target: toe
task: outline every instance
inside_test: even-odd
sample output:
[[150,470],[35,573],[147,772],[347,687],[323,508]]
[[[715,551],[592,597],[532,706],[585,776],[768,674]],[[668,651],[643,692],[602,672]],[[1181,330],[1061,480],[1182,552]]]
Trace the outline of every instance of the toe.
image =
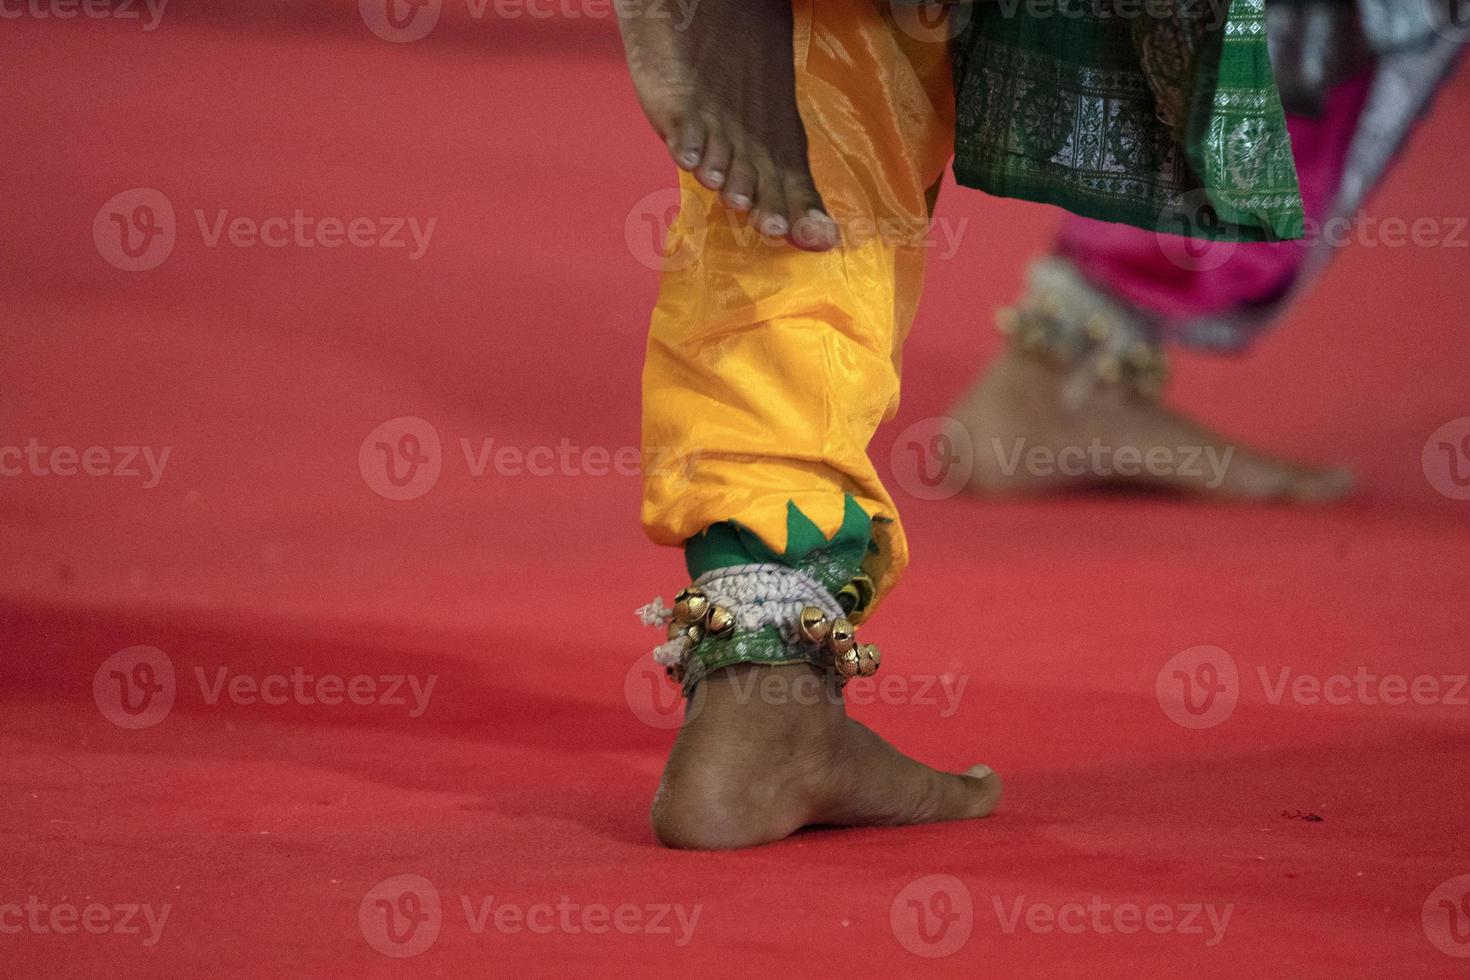
[[730,171],[732,152],[730,141],[712,124],[707,130],[708,134],[702,160],[695,172],[696,179],[706,188],[717,191],[723,188]]
[[997,807],[1003,795],[1003,784],[1000,776],[989,765],[977,764],[958,778],[963,781],[961,792],[963,802],[968,810],[960,818],[975,818],[987,816]]
[[811,251],[823,251],[834,247],[839,243],[840,235],[836,223],[831,219],[821,198],[808,174],[796,173],[787,175],[786,184],[787,215],[791,231],[791,242],[798,247]]
[[999,802],[1001,794],[1001,778],[988,766],[978,764],[964,774],[942,772],[924,767],[925,772],[916,775],[918,785],[910,801],[911,807],[903,813],[902,823],[923,823],[973,819],[988,816]]
[[787,204],[783,185],[773,168],[762,166],[758,170],[759,174],[757,192],[752,218],[756,228],[764,235],[775,238],[785,238],[791,227],[787,218]]
[[696,114],[691,113],[685,117],[670,141],[670,149],[676,163],[682,169],[693,172],[700,164],[704,153],[706,141],[706,128],[702,119]]
[[728,207],[741,212],[748,211],[754,204],[757,185],[757,173],[746,156],[736,148],[729,169],[728,176],[722,189],[722,196]]
[[998,804],[1001,793],[1000,778],[987,766],[974,766],[967,774],[942,773],[899,752],[865,727],[849,720],[849,738],[834,763],[819,811],[822,822],[846,825],[870,825],[891,826],[978,818],[988,815]]

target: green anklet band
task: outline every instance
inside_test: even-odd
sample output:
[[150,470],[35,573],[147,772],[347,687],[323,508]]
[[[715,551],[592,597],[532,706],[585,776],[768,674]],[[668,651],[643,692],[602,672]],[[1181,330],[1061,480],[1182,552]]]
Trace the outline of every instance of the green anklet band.
[[741,663],[777,665],[805,663],[836,673],[841,680],[874,673],[882,659],[875,646],[857,644],[848,615],[865,594],[871,596],[871,584],[862,579],[846,584],[836,597],[805,572],[777,564],[761,563],[716,569],[704,575],[677,596],[672,609],[658,599],[638,611],[645,623],[667,629],[668,640],[655,648],[654,655],[688,696],[711,671]]

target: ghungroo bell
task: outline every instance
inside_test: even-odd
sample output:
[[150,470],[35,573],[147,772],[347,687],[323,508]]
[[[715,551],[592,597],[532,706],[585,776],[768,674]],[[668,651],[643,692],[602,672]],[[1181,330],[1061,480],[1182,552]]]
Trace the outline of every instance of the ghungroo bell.
[[835,656],[844,655],[853,650],[855,643],[855,630],[851,622],[845,618],[839,618],[832,624],[828,639],[828,645]]
[[724,607],[718,606],[711,606],[705,621],[705,628],[711,637],[722,638],[732,634],[736,626],[736,620],[734,614]]
[[710,603],[707,597],[701,590],[693,588],[686,588],[677,594],[672,612],[674,619],[689,623],[698,623],[703,622],[710,608]]
[[822,610],[814,606],[808,606],[801,611],[798,624],[798,629],[803,638],[808,642],[815,644],[821,644],[825,642],[831,628],[830,622]]

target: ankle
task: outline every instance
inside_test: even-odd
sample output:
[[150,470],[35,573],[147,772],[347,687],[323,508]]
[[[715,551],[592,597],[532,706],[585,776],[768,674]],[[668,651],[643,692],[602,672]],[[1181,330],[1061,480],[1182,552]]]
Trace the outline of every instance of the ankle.
[[840,725],[845,716],[841,692],[834,675],[806,663],[779,665],[737,664],[716,671],[707,677],[694,692],[690,710],[691,720],[697,719],[702,725],[746,732],[751,736],[781,741],[814,736]]

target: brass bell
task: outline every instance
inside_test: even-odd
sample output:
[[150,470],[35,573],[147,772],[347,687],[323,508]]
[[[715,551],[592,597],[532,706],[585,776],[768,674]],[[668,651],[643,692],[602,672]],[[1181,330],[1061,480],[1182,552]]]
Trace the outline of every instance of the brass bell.
[[825,615],[819,607],[809,606],[802,610],[799,618],[798,627],[803,638],[807,641],[814,644],[820,644],[825,641],[831,626]]
[[1111,355],[1106,355],[1098,359],[1095,369],[1098,377],[1108,384],[1115,384],[1121,379],[1122,373],[1121,366],[1117,358]]
[[876,645],[871,643],[865,643],[858,646],[856,651],[858,655],[858,675],[864,677],[869,677],[876,673],[881,663],[881,653]]
[[1101,313],[1094,313],[1087,318],[1084,328],[1088,337],[1095,341],[1104,341],[1111,335],[1112,327],[1107,317]]
[[705,628],[710,635],[716,637],[724,637],[733,632],[736,626],[735,615],[725,608],[720,606],[712,606],[709,611],[705,623]]
[[683,639],[686,650],[691,649],[698,644],[705,634],[702,626],[696,623],[686,623],[675,620],[670,622],[667,635],[669,640]]
[[832,624],[828,639],[828,643],[834,655],[839,657],[848,653],[854,649],[855,643],[855,630],[851,622],[845,618],[839,618]]
[[855,648],[850,648],[845,653],[841,653],[834,656],[834,664],[839,674],[846,679],[850,679],[861,674],[861,661],[859,651]]
[[691,587],[682,590],[677,594],[673,612],[674,619],[688,623],[698,623],[703,621],[709,610],[710,604],[709,600],[701,590]]

